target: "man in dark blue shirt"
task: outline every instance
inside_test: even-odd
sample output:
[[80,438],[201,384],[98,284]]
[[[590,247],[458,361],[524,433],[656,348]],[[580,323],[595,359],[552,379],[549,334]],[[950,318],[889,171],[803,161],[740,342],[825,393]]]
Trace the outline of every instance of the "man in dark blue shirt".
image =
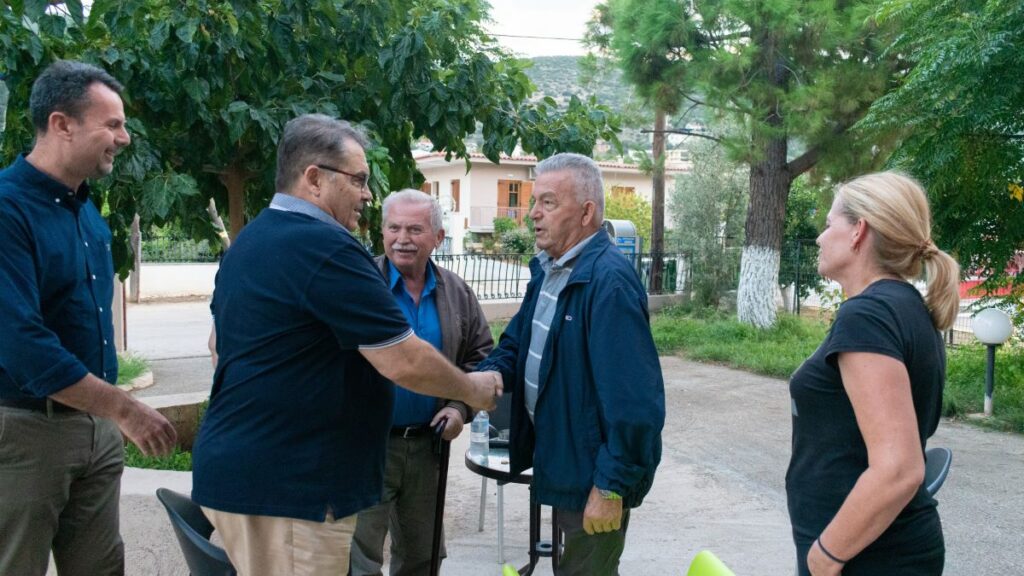
[[59,574],[123,574],[123,546],[119,532],[119,492],[123,461],[122,432],[146,454],[167,454],[176,442],[174,429],[161,415],[114,386],[118,371],[112,325],[113,268],[110,251],[111,233],[90,198],[86,179],[109,175],[117,152],[130,143],[118,82],[97,67],[73,62],[57,62],[45,70],[32,87],[30,108],[37,139],[32,151],[0,173],[0,323],[4,325],[0,356],[0,574],[41,575],[47,571],[51,546]]
[[193,450],[193,498],[222,535],[228,556],[241,575],[336,575],[346,572],[356,512],[380,502],[386,440],[391,427],[392,382],[424,394],[457,399],[482,408],[492,408],[502,386],[494,374],[467,375],[445,361],[431,345],[413,334],[370,256],[352,234],[370,197],[364,137],[348,124],[323,115],[305,115],[288,122],[279,143],[276,193],[270,207],[247,225],[222,259],[211,306],[215,320],[217,363],[209,407]]

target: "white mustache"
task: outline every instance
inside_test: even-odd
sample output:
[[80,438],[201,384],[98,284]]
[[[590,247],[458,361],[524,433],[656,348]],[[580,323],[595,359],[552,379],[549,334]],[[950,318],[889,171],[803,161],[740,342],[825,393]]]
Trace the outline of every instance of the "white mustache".
[[391,249],[396,251],[413,250],[418,250],[417,246],[414,244],[401,244],[397,242],[392,244]]

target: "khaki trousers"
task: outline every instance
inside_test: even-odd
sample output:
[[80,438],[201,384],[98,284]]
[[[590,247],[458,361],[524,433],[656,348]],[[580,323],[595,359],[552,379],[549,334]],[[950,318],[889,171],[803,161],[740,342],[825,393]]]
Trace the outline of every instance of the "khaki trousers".
[[352,538],[356,523],[356,515],[336,520],[329,512],[325,521],[320,522],[280,517],[236,514],[202,507],[204,513],[221,536],[228,556],[240,576],[336,576],[347,573]]
[[112,421],[79,412],[48,414],[19,408],[0,407],[0,575],[41,576],[47,572],[51,547],[58,574],[62,576],[115,576],[124,574],[124,551],[119,529],[120,480],[123,469],[123,437]]

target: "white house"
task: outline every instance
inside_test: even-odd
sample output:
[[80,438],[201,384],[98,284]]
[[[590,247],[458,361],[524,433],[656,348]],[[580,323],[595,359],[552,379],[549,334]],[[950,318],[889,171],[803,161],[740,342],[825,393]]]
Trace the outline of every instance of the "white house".
[[[472,153],[469,158],[470,170],[464,159],[445,160],[445,153],[423,153],[416,157],[417,167],[426,178],[422,189],[439,199],[445,211],[445,225],[453,252],[461,253],[466,232],[493,233],[493,220],[497,217],[510,217],[521,225],[528,210],[535,175],[534,169],[538,162],[535,156],[520,156],[502,157],[499,164],[492,163],[481,153]],[[651,177],[640,171],[638,165],[614,162],[598,161],[606,188],[613,194],[638,194],[650,203],[653,189]],[[673,189],[675,177],[690,170],[688,164],[670,164],[666,167],[666,194]]]

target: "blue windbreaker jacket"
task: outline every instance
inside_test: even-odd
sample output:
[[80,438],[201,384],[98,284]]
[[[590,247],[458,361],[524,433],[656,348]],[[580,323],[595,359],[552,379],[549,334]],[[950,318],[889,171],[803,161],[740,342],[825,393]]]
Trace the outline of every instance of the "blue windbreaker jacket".
[[[512,474],[534,467],[532,496],[540,503],[567,510],[582,511],[593,486],[618,492],[626,508],[638,507],[649,490],[661,455],[661,433],[664,422],[664,387],[659,361],[650,330],[646,293],[628,260],[612,245],[606,234],[597,234],[578,257],[559,300],[543,354],[534,427],[524,405],[524,373],[531,335],[532,319],[544,274],[536,257],[530,263],[532,275],[523,304],[502,335],[498,347],[476,369],[501,371],[507,392],[514,393],[510,446]],[[539,442],[535,430],[541,430]]]

